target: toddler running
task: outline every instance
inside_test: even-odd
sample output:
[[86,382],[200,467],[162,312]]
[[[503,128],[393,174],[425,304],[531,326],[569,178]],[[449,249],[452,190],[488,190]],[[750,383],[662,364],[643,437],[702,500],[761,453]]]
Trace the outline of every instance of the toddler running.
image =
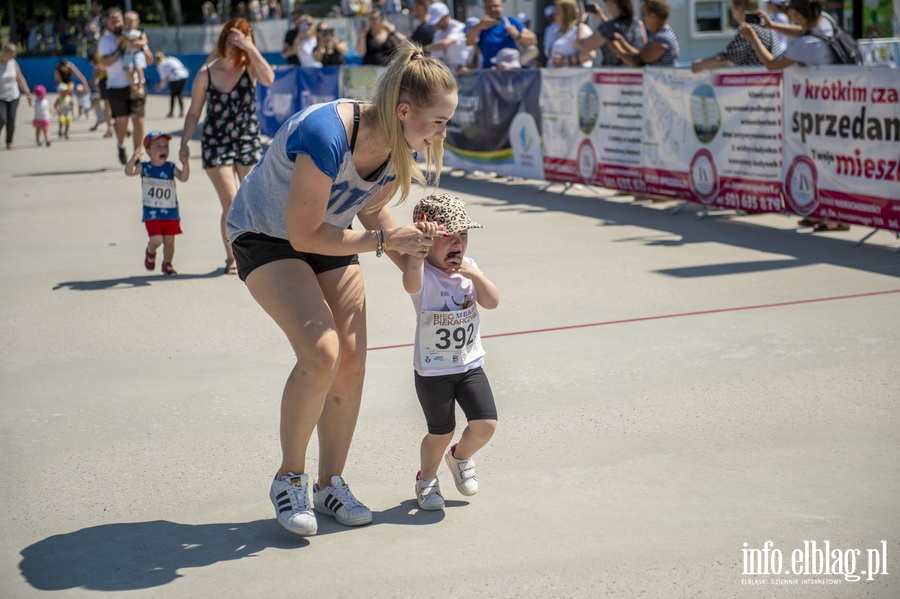
[[[459,492],[469,497],[478,491],[473,455],[490,440],[497,426],[497,412],[490,384],[482,368],[485,352],[481,344],[478,308],[493,309],[499,305],[500,296],[497,288],[466,254],[469,229],[484,226],[469,220],[463,200],[447,194],[425,197],[413,208],[413,217],[423,234],[433,237],[433,244],[424,259],[405,254],[401,263],[404,288],[411,296],[417,315],[414,357],[415,383],[418,399],[425,415],[428,431],[420,446],[420,470],[416,476],[415,489],[418,505],[423,510],[444,510],[444,500],[439,487],[437,475],[442,455],[449,467]],[[458,443],[449,448],[455,429],[455,411],[457,402],[469,421]]]
[[145,252],[144,267],[151,272],[155,267],[157,249],[163,245],[163,262],[161,270],[165,276],[177,275],[172,265],[175,235],[181,234],[179,211],[175,187],[175,179],[186,183],[189,176],[188,156],[182,156],[180,160],[182,165],[180,169],[173,163],[167,161],[169,154],[169,141],[172,135],[156,130],[147,134],[143,143],[151,162],[138,162],[143,153],[140,147],[136,149],[124,169],[127,176],[141,175],[142,179],[143,218],[149,237],[149,242]]
[[61,83],[57,86],[58,96],[54,104],[54,109],[58,117],[59,126],[58,133],[58,137],[68,139],[70,127],[73,121],[74,108],[74,104],[69,84]]
[[35,139],[38,146],[42,145],[41,137],[43,137],[43,143],[50,147],[49,131],[51,126],[51,107],[47,95],[46,88],[42,85],[37,85],[33,88],[34,98],[33,102],[34,112],[33,125],[35,129]]

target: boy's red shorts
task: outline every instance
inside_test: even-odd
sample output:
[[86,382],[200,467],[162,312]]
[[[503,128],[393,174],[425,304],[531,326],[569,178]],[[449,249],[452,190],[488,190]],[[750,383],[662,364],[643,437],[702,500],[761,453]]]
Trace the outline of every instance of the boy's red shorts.
[[146,220],[145,225],[149,236],[157,236],[176,235],[182,233],[179,220]]

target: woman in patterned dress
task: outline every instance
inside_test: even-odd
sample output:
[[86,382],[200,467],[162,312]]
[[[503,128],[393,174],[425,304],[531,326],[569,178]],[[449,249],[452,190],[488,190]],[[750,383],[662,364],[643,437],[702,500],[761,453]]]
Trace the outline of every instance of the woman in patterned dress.
[[[197,128],[204,105],[207,113],[201,134],[202,164],[216,191],[222,207],[220,226],[223,242],[226,236],[225,229],[226,218],[239,184],[260,159],[262,154],[256,110],[256,82],[268,86],[274,82],[274,72],[257,48],[249,22],[242,18],[235,18],[225,24],[210,61],[200,69],[193,81],[190,108],[185,117],[180,156],[189,157],[188,143]],[[225,274],[237,274],[231,246],[225,242],[226,258]]]

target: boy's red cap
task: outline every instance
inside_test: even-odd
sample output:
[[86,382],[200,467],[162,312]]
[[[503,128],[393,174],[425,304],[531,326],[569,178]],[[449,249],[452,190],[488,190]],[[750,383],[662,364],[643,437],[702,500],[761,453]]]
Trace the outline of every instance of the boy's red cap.
[[171,135],[158,130],[154,130],[147,134],[144,139],[143,144],[144,148],[149,148],[149,146],[154,140],[158,138],[163,137],[169,140],[173,139]]

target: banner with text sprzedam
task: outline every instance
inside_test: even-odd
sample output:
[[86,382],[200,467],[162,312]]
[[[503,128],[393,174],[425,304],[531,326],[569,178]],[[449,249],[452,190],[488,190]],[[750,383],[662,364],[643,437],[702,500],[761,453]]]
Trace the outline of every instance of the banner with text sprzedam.
[[900,231],[900,69],[888,68],[855,69],[838,66],[813,68],[789,68],[784,71],[785,143],[783,177],[785,202],[789,210],[800,215]]
[[647,69],[644,76],[646,108],[643,142],[644,171],[647,190],[652,195],[672,197],[751,212],[769,212],[782,210],[780,180],[782,155],[781,74],[755,69],[736,69],[723,72],[693,74],[686,70]]

